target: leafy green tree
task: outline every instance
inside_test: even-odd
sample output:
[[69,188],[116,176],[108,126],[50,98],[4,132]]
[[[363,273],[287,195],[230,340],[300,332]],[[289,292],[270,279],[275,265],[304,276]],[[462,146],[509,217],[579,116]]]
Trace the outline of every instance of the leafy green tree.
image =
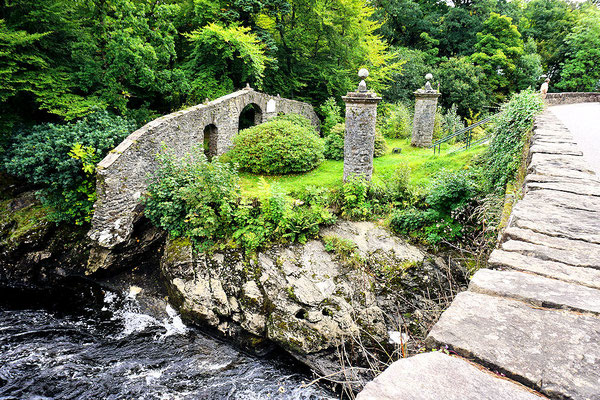
[[486,79],[483,68],[474,64],[466,57],[461,57],[457,58],[451,58],[441,63],[435,73],[435,78],[440,84],[440,91],[443,95],[439,98],[442,106],[448,109],[454,104],[456,104],[460,115],[464,117],[469,116],[469,110],[480,111],[488,104],[490,100],[488,94]]
[[543,68],[551,75],[555,75],[560,68],[560,64],[563,60],[562,47],[563,41],[565,37],[572,29],[575,23],[575,18],[568,3],[562,0],[533,0],[528,2],[523,12],[522,32],[527,37],[533,38],[536,42],[538,50],[542,60]]
[[95,197],[95,167],[108,151],[112,149],[131,132],[135,129],[135,125],[130,121],[103,111],[97,111],[74,123],[62,124],[43,124],[19,131],[12,139],[7,151],[0,159],[3,169],[10,174],[23,178],[27,182],[41,186],[40,195],[44,204],[51,207],[54,211],[51,217],[58,221],[66,220],[78,224],[89,222]]
[[501,98],[509,93],[513,86],[511,86],[515,79],[516,64],[523,53],[523,42],[520,34],[516,26],[512,24],[512,18],[495,13],[491,13],[490,17],[486,20],[482,31],[477,34],[478,42],[475,47],[477,51],[471,56],[471,60],[477,65],[481,66],[486,76],[491,89]]
[[523,90],[529,87],[534,87],[537,83],[539,78],[543,73],[541,57],[537,52],[537,47],[535,41],[530,37],[524,46],[524,54],[517,62],[515,74],[515,82],[517,90]]
[[192,101],[201,101],[206,97],[215,98],[229,93],[247,83],[251,83],[256,87],[261,88],[263,75],[267,64],[271,59],[265,55],[265,47],[254,34],[250,33],[250,28],[236,26],[226,27],[215,24],[211,24],[186,36],[194,45],[187,68],[195,78],[192,82]]
[[396,102],[400,101],[405,103],[412,102],[414,98],[413,92],[417,89],[422,86],[425,75],[433,70],[432,63],[428,62],[429,54],[419,50],[412,49],[405,47],[393,48],[399,60],[403,60],[402,71],[396,73],[392,75],[392,80],[389,86],[383,93],[387,102]]
[[112,0],[84,2],[78,12],[86,18],[83,23],[85,29],[80,33],[80,40],[73,44],[72,50],[73,60],[76,64],[75,76],[82,91],[97,96],[108,105],[122,113],[126,113],[127,109],[147,107],[165,112],[182,104],[182,95],[187,89],[183,70],[176,65],[175,39],[177,32],[171,20],[178,12],[178,5],[146,0]]
[[418,2],[413,0],[378,0],[375,4],[376,10],[373,16],[375,20],[384,22],[378,31],[393,45],[413,47],[418,46],[421,41],[420,33],[425,32],[431,33],[434,26],[428,16],[423,10]]
[[386,43],[376,34],[379,24],[370,19],[374,11],[366,5],[364,0],[290,0],[291,9],[290,13],[280,13],[275,16],[272,25],[263,25],[275,39],[277,47],[276,57],[279,62],[271,67],[265,77],[265,87],[272,92],[288,97],[295,97],[315,103],[321,103],[331,96],[338,96],[356,88],[358,79],[355,74],[362,66],[369,69],[369,87],[377,91],[383,89],[391,74],[400,68],[400,63],[394,61]]
[[594,91],[600,89],[600,10],[594,6],[588,6],[582,10],[582,16],[578,21],[574,29],[565,39],[566,55],[564,62],[562,63],[561,80],[556,84],[557,88],[566,91]]

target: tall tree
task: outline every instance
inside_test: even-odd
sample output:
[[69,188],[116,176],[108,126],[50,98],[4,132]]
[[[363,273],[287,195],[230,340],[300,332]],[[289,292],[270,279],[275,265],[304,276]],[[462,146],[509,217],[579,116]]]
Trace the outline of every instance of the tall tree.
[[551,76],[557,73],[563,60],[564,55],[561,49],[565,36],[571,31],[575,23],[575,19],[568,3],[562,0],[533,0],[528,2],[524,10],[524,19],[522,25],[523,34],[527,37],[532,37],[536,42],[539,54],[540,54],[544,68]]
[[566,55],[564,62],[562,63],[561,80],[556,84],[557,88],[567,91],[595,91],[600,90],[600,10],[594,6],[591,5],[582,9],[581,17],[573,30],[565,39]]
[[495,13],[491,13],[490,17],[485,21],[484,26],[481,32],[477,34],[478,42],[475,47],[477,52],[471,56],[471,61],[482,67],[492,90],[501,98],[507,95],[511,89],[514,89],[515,74],[516,64],[523,53],[523,42],[520,34],[516,26],[512,24],[512,18]]

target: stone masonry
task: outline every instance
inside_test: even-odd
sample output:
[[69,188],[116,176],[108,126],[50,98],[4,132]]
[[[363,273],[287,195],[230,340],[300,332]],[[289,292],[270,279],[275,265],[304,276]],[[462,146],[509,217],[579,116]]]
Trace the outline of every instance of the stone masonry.
[[[374,92],[367,91],[364,79],[359,86],[359,90],[355,92],[349,92],[342,98],[346,104],[344,152],[344,181],[352,177],[360,177],[370,181],[373,170],[374,144],[376,128],[377,108],[377,104],[382,100]],[[359,76],[366,78],[369,73],[365,70],[361,70]]]
[[437,103],[440,93],[436,90],[432,89],[429,79],[433,79],[430,73],[426,77],[428,80],[424,89],[420,89],[414,92],[416,98],[411,145],[418,147],[427,147],[431,146],[432,142],[435,120],[435,116],[437,108]]
[[[514,207],[508,226],[500,240],[500,245],[489,257],[490,269],[479,270],[472,279],[468,291],[459,294],[430,332],[426,342],[428,347],[446,349],[453,355],[419,356],[398,361],[363,389],[356,400],[414,399],[511,399],[515,398],[600,399],[600,180],[585,161],[571,133],[550,110],[537,117],[531,145],[523,198]],[[481,365],[474,368],[469,359]]]
[[97,166],[97,198],[89,237],[96,243],[90,257],[89,268],[92,271],[110,264],[109,256],[111,249],[129,239],[132,232],[134,220],[139,216],[140,206],[139,200],[146,190],[148,175],[156,170],[157,164],[155,157],[163,144],[174,150],[176,154],[182,156],[196,145],[203,145],[205,128],[210,135],[211,155],[221,155],[232,146],[233,137],[237,134],[240,114],[245,107],[252,104],[257,112],[255,122],[264,122],[279,114],[297,113],[306,117],[318,126],[319,120],[310,104],[260,93],[248,87],[247,88],[208,102],[158,118],[134,132],[106,156]]

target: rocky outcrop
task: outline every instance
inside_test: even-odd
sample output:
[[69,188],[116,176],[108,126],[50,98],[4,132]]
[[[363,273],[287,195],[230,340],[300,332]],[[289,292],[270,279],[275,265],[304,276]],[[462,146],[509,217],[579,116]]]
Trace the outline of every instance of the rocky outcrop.
[[[4,175],[0,175],[0,286],[9,287],[49,287],[66,277],[87,275],[93,272],[85,269],[89,257],[91,244],[86,235],[87,227],[64,223],[58,224],[49,220],[49,210],[37,201],[36,192]],[[107,254],[114,269],[110,274],[127,269],[138,269],[148,266],[158,266],[165,233],[151,226],[148,220],[140,217],[136,222],[130,239],[115,248],[113,252]]]
[[85,238],[85,230],[55,224],[47,220],[47,210],[36,200],[35,192],[29,191],[0,200],[0,285],[16,287],[37,286],[51,285],[55,279],[70,275],[83,275],[85,263],[87,259],[88,249]]
[[[336,373],[339,365],[335,351],[346,343],[345,350],[353,360],[364,361],[367,356],[355,350],[362,345],[366,350],[388,345],[390,331],[407,330],[424,309],[431,309],[431,300],[446,295],[451,289],[452,275],[462,275],[462,271],[452,271],[440,260],[431,260],[423,251],[391,235],[382,228],[367,222],[356,223],[342,222],[322,231],[320,240],[312,240],[303,245],[280,245],[247,258],[238,250],[221,251],[210,254],[195,254],[190,243],[183,239],[168,240],[161,264],[162,271],[168,283],[171,299],[187,318],[214,327],[226,335],[240,339],[247,344],[272,343],[286,350],[322,374]],[[412,333],[416,335],[419,328],[413,327]]]

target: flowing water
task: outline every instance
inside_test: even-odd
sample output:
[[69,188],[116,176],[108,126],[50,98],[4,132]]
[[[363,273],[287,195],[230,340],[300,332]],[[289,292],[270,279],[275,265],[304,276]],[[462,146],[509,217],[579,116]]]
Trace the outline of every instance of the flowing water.
[[176,312],[167,306],[163,319],[141,312],[137,298],[97,288],[85,287],[73,293],[33,294],[2,290],[0,297],[0,399],[336,399],[336,395],[325,388],[313,385],[304,388],[303,383],[310,381],[310,376],[288,358],[271,356],[267,358],[250,355],[229,344],[183,324]]

